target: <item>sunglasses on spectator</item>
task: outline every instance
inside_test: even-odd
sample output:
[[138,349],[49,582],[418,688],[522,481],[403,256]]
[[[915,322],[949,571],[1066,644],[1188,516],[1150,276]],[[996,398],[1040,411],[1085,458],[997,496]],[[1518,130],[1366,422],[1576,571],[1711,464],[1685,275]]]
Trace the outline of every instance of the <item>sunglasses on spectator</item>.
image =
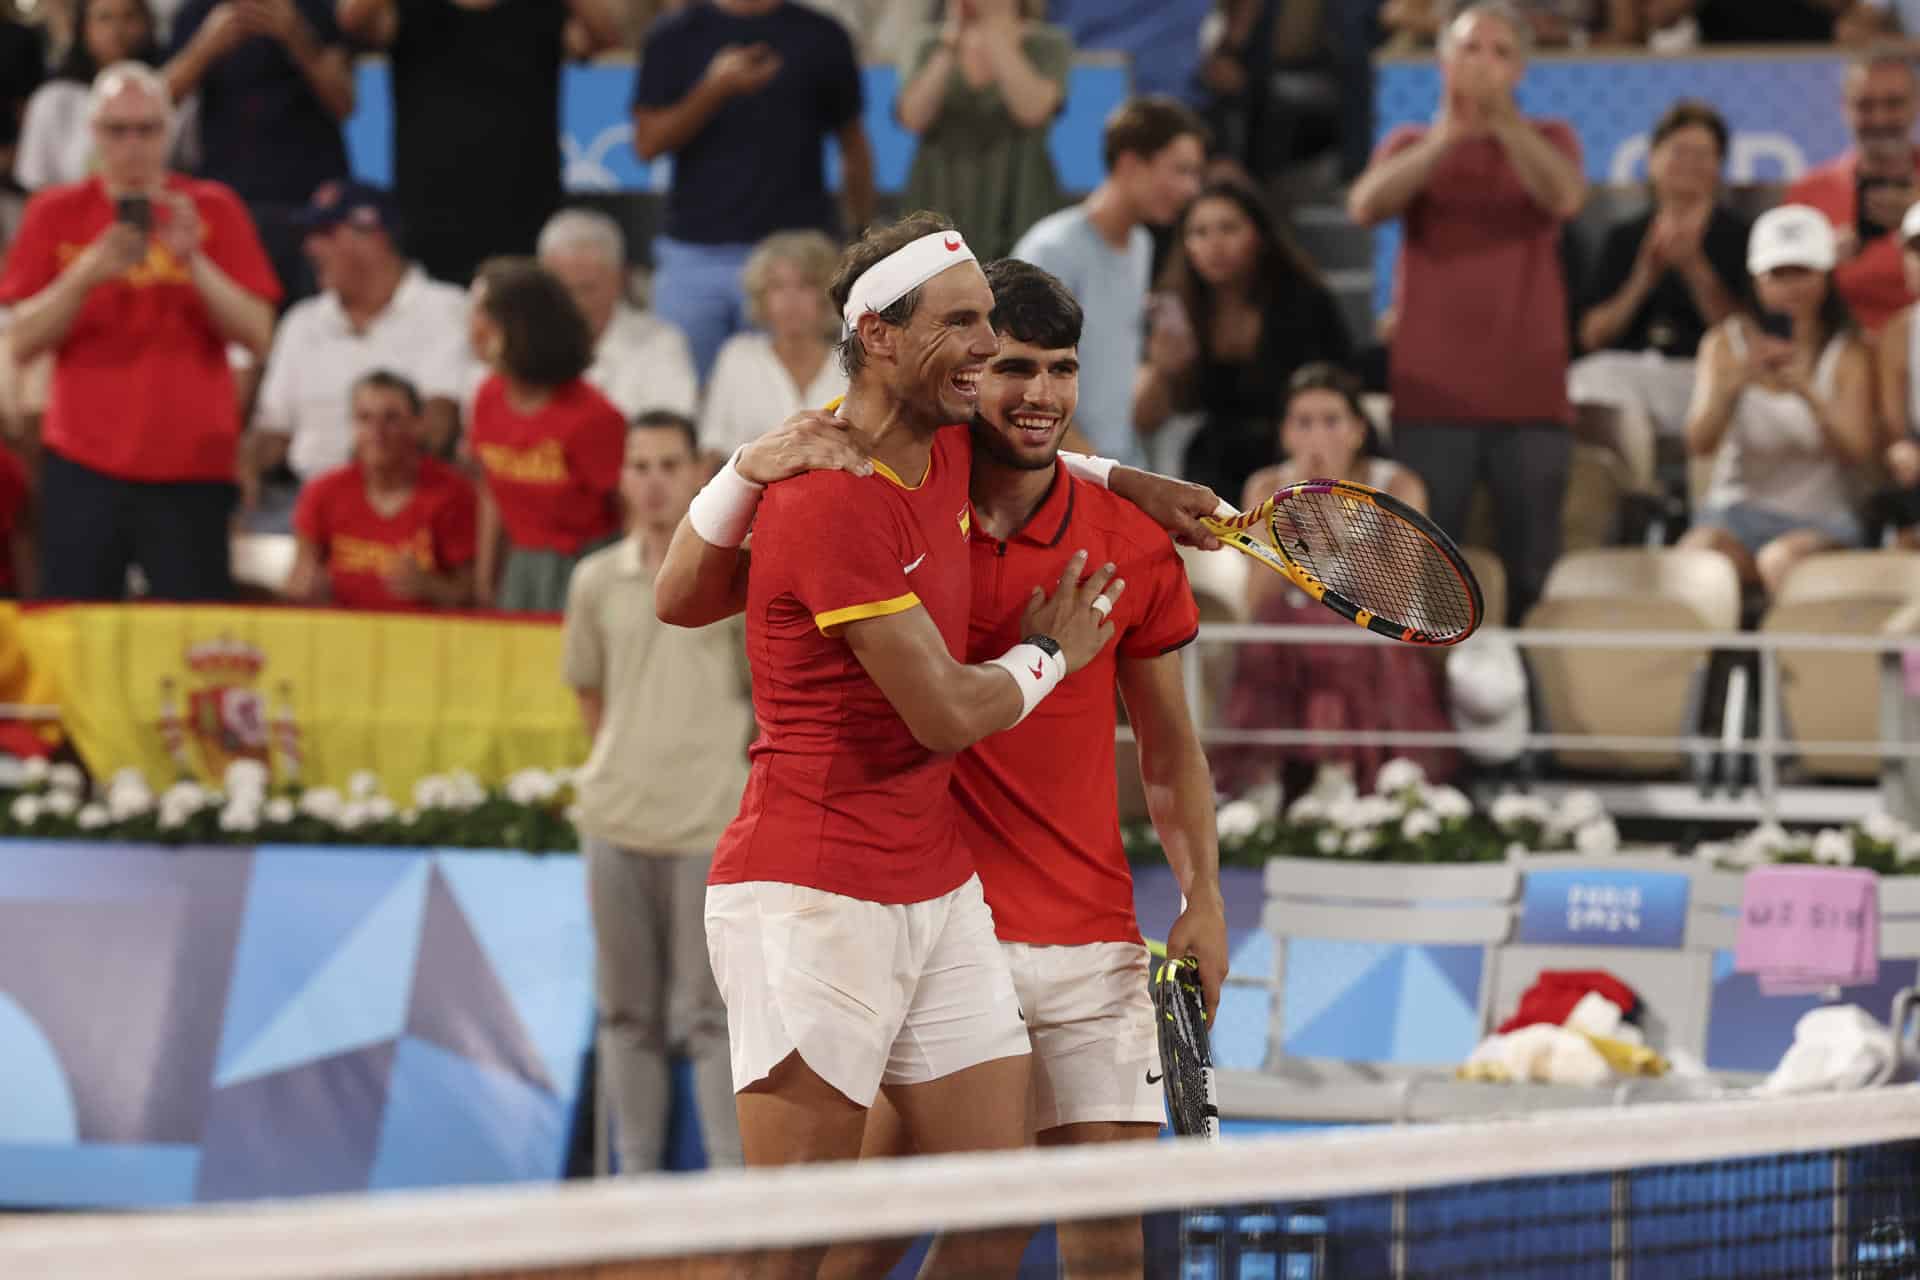
[[161,120],[131,121],[103,121],[96,121],[96,126],[102,134],[111,139],[134,138],[149,139],[159,136],[165,126]]

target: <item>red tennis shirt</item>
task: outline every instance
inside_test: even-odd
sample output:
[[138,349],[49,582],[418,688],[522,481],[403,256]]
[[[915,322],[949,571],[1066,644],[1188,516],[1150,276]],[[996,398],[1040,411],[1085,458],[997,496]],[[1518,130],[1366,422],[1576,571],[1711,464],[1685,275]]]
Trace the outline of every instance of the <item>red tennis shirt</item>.
[[936,433],[927,473],[911,487],[883,468],[865,478],[838,471],[813,472],[769,486],[756,516],[746,618],[754,707],[762,735],[750,750],[751,770],[741,809],[715,851],[710,884],[772,881],[802,885],[876,903],[912,903],[938,897],[962,885],[974,871],[951,789],[954,757],[923,748],[838,633],[849,622],[925,607],[955,659],[964,662],[971,597],[969,476],[972,450],[966,427],[948,427]]
[[401,509],[388,516],[374,509],[366,497],[364,474],[358,462],[324,473],[302,488],[292,520],[296,533],[316,544],[325,562],[332,602],[347,608],[413,609],[421,606],[393,595],[385,581],[399,558],[412,555],[423,572],[444,573],[473,562],[476,555],[476,498],[471,484],[462,473],[432,458],[423,458],[412,496]]
[[973,605],[969,638],[969,662],[989,661],[1021,640],[1021,619],[1035,585],[1052,593],[1070,556],[1084,548],[1093,567],[1111,561],[1127,585],[1112,613],[1117,636],[1094,661],[1065,681],[1018,726],[984,740],[960,756],[953,776],[964,840],[970,845],[1001,940],[1046,945],[1076,945],[1105,941],[1138,941],[1132,882],[1118,824],[1116,761],[1118,660],[1154,657],[1183,647],[1197,635],[1198,612],[1184,569],[1168,535],[1132,504],[1057,467],[1053,485],[1042,505],[1013,537],[1003,542],[975,529],[971,535]]
[[628,427],[620,411],[581,378],[556,389],[543,407],[524,415],[511,405],[503,378],[493,374],[481,385],[475,397],[466,448],[479,462],[509,540],[514,546],[573,554],[620,531],[617,495]]
[[[122,275],[91,290],[56,353],[42,438],[48,448],[71,461],[116,478],[141,482],[232,481],[240,423],[225,341],[191,279],[189,267],[153,238],[144,259]],[[45,189],[30,199],[0,276],[0,304],[17,304],[35,295],[63,273],[115,219],[115,207],[99,178]],[[245,206],[229,187],[171,174],[165,190],[192,201],[202,226],[202,252],[249,294],[271,304],[282,294]],[[174,214],[161,202],[153,207],[154,222],[163,226]]]

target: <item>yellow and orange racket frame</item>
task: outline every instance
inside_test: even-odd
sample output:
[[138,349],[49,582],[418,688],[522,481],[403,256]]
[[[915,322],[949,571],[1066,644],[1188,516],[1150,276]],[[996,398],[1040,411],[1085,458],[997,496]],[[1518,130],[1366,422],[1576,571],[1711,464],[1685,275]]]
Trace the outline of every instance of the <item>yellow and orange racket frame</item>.
[[[1394,496],[1360,483],[1316,478],[1288,485],[1252,511],[1206,519],[1203,523],[1225,543],[1285,577],[1300,590],[1352,623],[1390,639],[1422,646],[1450,646],[1467,638],[1481,625],[1485,609],[1479,584],[1455,543],[1426,516]],[[1272,541],[1258,535],[1263,525]]]

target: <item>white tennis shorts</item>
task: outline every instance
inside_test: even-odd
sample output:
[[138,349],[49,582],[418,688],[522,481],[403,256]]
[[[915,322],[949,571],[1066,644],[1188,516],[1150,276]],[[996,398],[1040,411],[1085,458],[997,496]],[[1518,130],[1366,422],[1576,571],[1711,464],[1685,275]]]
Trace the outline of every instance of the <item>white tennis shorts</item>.
[[1160,1057],[1149,985],[1149,952],[1139,943],[1104,942],[1071,946],[1046,946],[1002,943],[1025,1018],[1033,1054],[1030,1117],[1035,1133],[1066,1124],[1101,1122],[1163,1123],[1165,1117]]
[[870,1107],[881,1085],[926,1083],[987,1061],[1029,1053],[1027,1031],[978,878],[974,877],[937,899],[906,905],[873,903],[811,888],[769,881],[709,886],[705,914],[710,961],[726,1008],[735,1091],[754,1085],[796,1050],[810,1068],[854,1103]]

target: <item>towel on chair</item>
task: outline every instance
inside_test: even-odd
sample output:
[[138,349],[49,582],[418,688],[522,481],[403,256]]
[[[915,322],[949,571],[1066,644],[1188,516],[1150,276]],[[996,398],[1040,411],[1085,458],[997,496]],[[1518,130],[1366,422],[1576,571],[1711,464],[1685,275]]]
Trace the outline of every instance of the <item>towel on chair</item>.
[[1758,974],[1761,993],[1768,995],[1816,994],[1830,989],[1875,983],[1879,974],[1879,914],[1876,873],[1858,868],[1794,865],[1758,867],[1746,875],[1735,952],[1735,971]]

